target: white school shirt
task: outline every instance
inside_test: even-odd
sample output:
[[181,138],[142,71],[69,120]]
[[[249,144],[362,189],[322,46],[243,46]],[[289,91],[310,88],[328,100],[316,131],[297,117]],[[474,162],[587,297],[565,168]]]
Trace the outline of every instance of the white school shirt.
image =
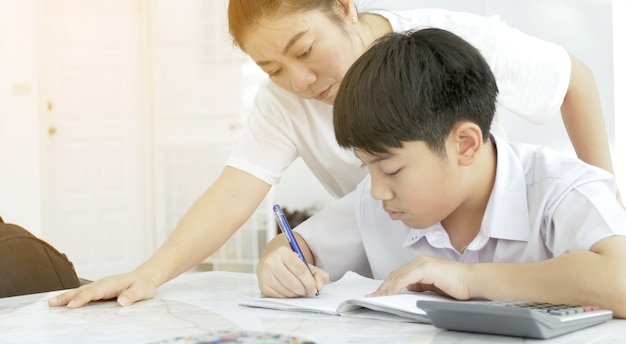
[[[366,174],[359,161],[351,151],[340,148],[335,139],[332,118],[332,106],[316,100],[303,99],[283,90],[268,80],[261,85],[257,94],[253,111],[226,164],[247,172],[272,185],[277,184],[287,167],[300,156],[320,182],[333,196],[340,197],[351,191]],[[527,35],[509,27],[496,16],[486,17],[465,13],[434,9],[422,9],[404,12],[375,11],[388,19],[394,31],[398,32],[416,28],[436,27],[448,30],[462,37],[479,49],[492,69],[499,88],[498,108],[505,108],[533,123],[543,123],[558,113],[568,87],[571,69],[571,61],[567,52],[561,47]],[[492,133],[502,137],[504,133],[497,114],[492,126]]]
[[425,229],[412,229],[400,221],[391,220],[379,201],[373,199],[370,194],[371,187],[369,175],[358,185],[355,191],[343,198],[335,201],[295,228],[306,241],[315,258],[315,265],[329,271],[333,280],[341,277],[346,271],[351,270],[378,279],[385,279],[392,271],[420,255],[425,255],[467,263],[488,262],[528,262],[541,261],[573,251],[588,251],[598,240],[615,235],[626,235],[626,213],[616,199],[616,186],[613,178],[608,172],[574,159],[561,156],[546,147],[522,144],[508,144],[504,140],[493,138],[497,148],[496,178],[479,232],[462,254],[452,246],[447,233],[439,223]]

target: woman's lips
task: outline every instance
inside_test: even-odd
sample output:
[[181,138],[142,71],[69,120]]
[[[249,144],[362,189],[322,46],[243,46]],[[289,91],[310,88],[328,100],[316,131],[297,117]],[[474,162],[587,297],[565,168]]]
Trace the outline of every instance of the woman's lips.
[[327,89],[322,92],[318,94],[314,97],[317,100],[322,101],[326,100],[326,99],[330,93],[331,87],[328,87]]

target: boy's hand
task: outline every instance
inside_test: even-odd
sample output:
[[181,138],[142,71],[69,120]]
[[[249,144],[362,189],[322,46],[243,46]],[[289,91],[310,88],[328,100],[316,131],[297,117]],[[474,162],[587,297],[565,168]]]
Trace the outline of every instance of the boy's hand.
[[259,287],[263,295],[269,297],[278,297],[287,298],[314,295],[318,290],[321,291],[323,285],[329,282],[329,274],[325,271],[310,264],[310,266],[313,276],[301,259],[289,247],[281,246],[263,256],[257,267],[257,275]]
[[467,284],[470,264],[463,263],[425,256],[419,256],[410,262],[393,271],[385,280],[374,293],[369,294],[368,296],[378,296],[396,294],[401,292],[405,287],[411,291],[423,291],[430,290],[440,294],[463,300],[471,298],[472,294]]
[[105,300],[117,298],[118,305],[123,306],[127,306],[137,301],[151,298],[155,295],[157,287],[153,285],[149,279],[143,278],[140,273],[135,271],[131,272],[110,276],[72,290],[67,291],[48,300],[49,306],[66,306],[69,308],[78,308],[92,301],[101,300]]

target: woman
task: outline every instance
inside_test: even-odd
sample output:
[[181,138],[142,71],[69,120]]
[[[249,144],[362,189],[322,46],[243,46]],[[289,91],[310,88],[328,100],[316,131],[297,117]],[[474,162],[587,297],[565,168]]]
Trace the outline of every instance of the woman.
[[[332,103],[343,76],[354,61],[378,38],[391,31],[403,31],[418,27],[436,27],[452,31],[476,46],[486,58],[496,77],[500,91],[499,106],[504,107],[530,121],[541,122],[560,110],[575,150],[581,159],[612,172],[612,165],[598,97],[593,76],[587,67],[560,47],[522,34],[508,27],[497,19],[437,10],[419,10],[397,14],[381,11],[359,14],[353,0],[231,0],[229,4],[229,28],[235,43],[257,63],[269,76],[270,81],[262,85],[256,100],[256,108],[249,118],[249,122],[219,178],[195,203],[163,246],[147,261],[131,272],[104,278],[96,282],[65,293],[48,301],[51,306],[79,307],[90,301],[117,297],[118,304],[124,306],[152,297],[159,286],[197,264],[214,252],[245,222],[289,165],[300,156],[330,193],[340,197],[351,191],[366,173],[352,152],[341,150],[335,141],[332,124]],[[497,118],[492,129],[493,134],[504,136]]]

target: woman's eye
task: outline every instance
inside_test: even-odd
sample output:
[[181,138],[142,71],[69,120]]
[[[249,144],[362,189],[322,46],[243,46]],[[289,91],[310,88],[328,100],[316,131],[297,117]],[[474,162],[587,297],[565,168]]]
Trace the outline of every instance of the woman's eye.
[[297,56],[300,59],[308,57],[310,55],[312,48],[308,48],[308,49]]
[[272,70],[267,72],[267,74],[271,77],[275,77],[279,75],[282,71],[282,68],[280,68],[278,69]]

